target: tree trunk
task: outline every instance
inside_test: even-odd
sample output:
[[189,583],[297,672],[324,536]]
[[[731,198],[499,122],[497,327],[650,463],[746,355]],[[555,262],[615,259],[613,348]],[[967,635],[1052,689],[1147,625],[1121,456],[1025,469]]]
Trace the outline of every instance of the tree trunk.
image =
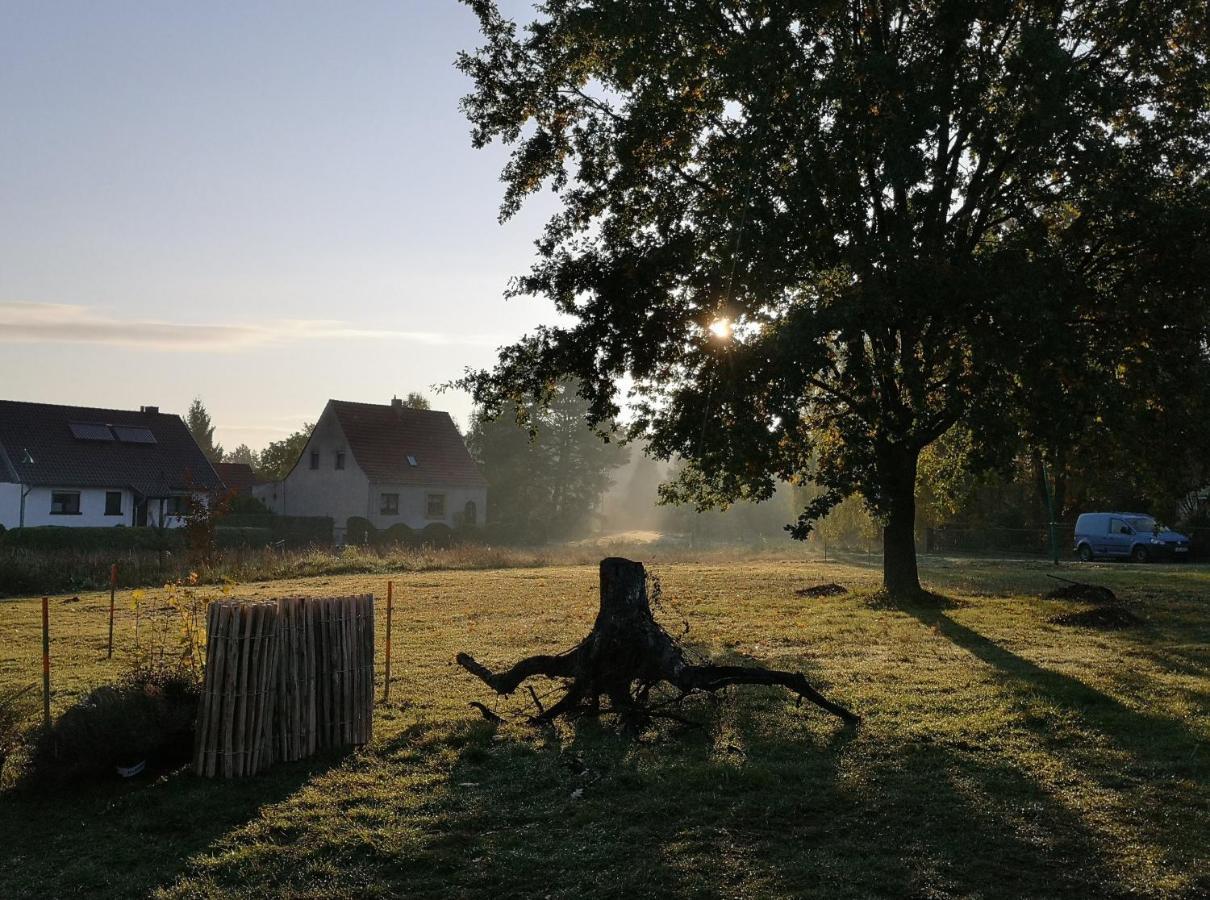
[[[566,693],[552,706],[544,709],[533,694],[538,708],[534,722],[548,722],[558,717],[600,713],[602,697],[631,727],[639,727],[657,713],[648,700],[651,689],[663,681],[675,689],[681,698],[693,692],[713,692],[735,684],[780,685],[852,724],[859,717],[822,696],[799,673],[770,670],[762,667],[701,664],[690,663],[680,645],[653,619],[646,586],[646,571],[641,563],[619,558],[607,558],[600,563],[600,607],[593,628],[578,645],[560,654],[526,657],[505,671],[494,672],[464,652],[457,655],[456,662],[501,695],[512,694],[527,679],[535,676],[568,679]],[[491,720],[499,719],[481,704],[471,703]]]
[[898,448],[893,455],[889,455],[883,474],[883,486],[887,493],[889,511],[883,533],[883,587],[891,596],[908,597],[920,593],[921,587],[919,580],[914,532],[915,520],[915,487],[918,451]]

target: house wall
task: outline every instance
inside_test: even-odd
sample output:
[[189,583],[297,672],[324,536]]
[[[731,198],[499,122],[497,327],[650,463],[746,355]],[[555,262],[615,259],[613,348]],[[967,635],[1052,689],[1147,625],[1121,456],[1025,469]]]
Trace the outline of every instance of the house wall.
[[[482,526],[486,509],[486,488],[473,488],[379,484],[369,485],[371,513],[368,517],[377,528],[386,529],[400,521],[417,531],[436,521],[453,527],[461,521],[461,516],[468,501],[476,503],[477,523]],[[445,494],[445,517],[427,518],[427,496],[431,493]],[[399,515],[382,515],[381,510],[381,495],[385,493],[395,493],[399,495]]]
[[[47,526],[86,527],[129,526],[133,523],[134,502],[132,494],[129,490],[117,488],[34,487],[25,497],[24,527]],[[20,527],[21,521],[20,515],[21,485],[11,485],[16,488],[15,492],[0,491],[0,515],[6,528]],[[78,492],[80,496],[80,515],[60,515],[50,513],[52,494],[60,491]],[[119,489],[123,495],[121,516],[105,516],[106,492]],[[0,489],[11,487],[7,485],[0,485]]]
[[21,486],[10,482],[1,482],[0,487],[0,525],[7,529],[18,527],[20,510]]
[[[336,416],[325,409],[296,466],[280,484],[255,488],[253,493],[276,513],[293,516],[329,516],[334,520],[335,540],[342,541],[348,518],[368,514],[369,480],[355,461]],[[335,468],[336,452],[344,452],[345,467],[342,471]],[[313,450],[319,452],[319,469],[310,469],[310,461]]]

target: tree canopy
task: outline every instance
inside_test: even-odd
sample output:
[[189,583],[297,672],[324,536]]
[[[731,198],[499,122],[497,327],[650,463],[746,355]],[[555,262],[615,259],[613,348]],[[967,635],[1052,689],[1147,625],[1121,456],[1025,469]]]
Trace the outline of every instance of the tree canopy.
[[488,523],[514,540],[543,541],[553,536],[569,537],[588,530],[603,494],[610,487],[612,470],[626,462],[627,451],[616,443],[606,443],[585,424],[587,405],[569,388],[559,387],[547,406],[532,405],[526,411],[526,428],[508,417],[492,418],[476,410],[467,439],[468,448],[482,468],[489,485]]
[[214,438],[215,429],[210,416],[200,397],[195,397],[190,406],[186,418],[186,425],[203,453],[212,463],[223,461],[224,453],[222,446],[215,443]]
[[258,468],[259,464],[259,455],[246,444],[240,444],[234,450],[226,452],[223,459],[224,462],[233,463],[242,463],[251,466],[254,470]]
[[405,397],[403,401],[403,405],[409,408],[421,410],[428,410],[432,409],[430,400],[424,395],[418,392],[409,392]]
[[512,144],[501,216],[512,216],[527,196],[548,185],[562,201],[538,242],[538,261],[511,291],[549,297],[566,323],[544,327],[504,351],[495,370],[469,373],[464,383],[491,413],[521,399],[543,399],[560,376],[576,379],[596,421],[621,412],[620,383],[632,384],[633,431],[660,457],[688,460],[673,493],[709,504],[770,497],[778,479],[822,486],[792,531],[803,538],[815,518],[848,496],[859,494],[884,524],[884,582],[893,592],[919,589],[912,532],[920,451],[961,422],[973,435],[972,459],[993,463],[1009,436],[1052,449],[1109,409],[1147,410],[1153,420],[1183,419],[1189,385],[1207,373],[1206,265],[1208,226],[1207,6],[1202,2],[850,2],[625,0],[546,0],[523,27],[505,18],[492,0],[466,0],[478,15],[486,44],[458,60],[476,86],[464,102],[476,145]]
[[269,443],[259,456],[259,474],[266,479],[277,481],[287,476],[301,455],[314,428],[314,423],[305,423],[300,430],[281,440]]

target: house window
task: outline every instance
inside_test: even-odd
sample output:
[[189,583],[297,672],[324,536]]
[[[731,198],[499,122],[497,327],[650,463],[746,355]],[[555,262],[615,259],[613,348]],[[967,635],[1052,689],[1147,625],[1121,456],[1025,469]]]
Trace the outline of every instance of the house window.
[[410,467],[417,467],[418,465],[416,458],[414,455],[409,454],[405,457]]
[[118,516],[122,515],[122,492],[118,491],[107,491],[105,497],[105,516]]
[[468,501],[465,505],[464,509],[463,522],[464,525],[473,526],[477,524],[477,507],[475,501]]
[[335,455],[335,469],[342,470],[345,468],[345,454],[341,451],[337,451]]
[[312,451],[310,455],[310,468],[317,471],[320,467],[320,453],[317,451]]
[[53,492],[50,513],[54,515],[80,515],[80,492]]
[[396,493],[381,493],[380,514],[385,515],[398,515],[399,511],[399,495]]
[[426,495],[426,517],[432,519],[443,519],[445,516],[445,494],[431,493]]
[[166,499],[165,512],[166,516],[183,516],[186,511],[186,498],[181,496],[171,496]]

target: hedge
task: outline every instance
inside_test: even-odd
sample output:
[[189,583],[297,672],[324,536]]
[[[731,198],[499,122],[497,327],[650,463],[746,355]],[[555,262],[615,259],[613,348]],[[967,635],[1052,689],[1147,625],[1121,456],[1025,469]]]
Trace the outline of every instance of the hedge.
[[481,540],[481,533],[474,527],[454,529],[443,523],[431,523],[418,531],[402,523],[396,523],[384,530],[379,530],[365,517],[350,517],[347,522],[345,540],[348,545],[383,547],[396,546],[419,547],[423,546],[446,547],[456,544],[469,542],[473,543]]
[[274,531],[269,528],[247,527],[231,527],[223,525],[215,528],[215,544],[222,549],[245,547],[264,547],[274,542]]
[[226,515],[217,521],[218,529],[267,529],[270,533],[270,538],[265,543],[283,542],[288,546],[304,546],[314,544],[330,545],[333,541],[333,520],[329,517],[281,516],[270,513],[237,513]]
[[0,546],[10,549],[41,551],[69,550],[90,551],[178,550],[185,546],[185,536],[180,529],[160,529],[152,527],[96,527],[35,526],[10,529],[0,537]]

